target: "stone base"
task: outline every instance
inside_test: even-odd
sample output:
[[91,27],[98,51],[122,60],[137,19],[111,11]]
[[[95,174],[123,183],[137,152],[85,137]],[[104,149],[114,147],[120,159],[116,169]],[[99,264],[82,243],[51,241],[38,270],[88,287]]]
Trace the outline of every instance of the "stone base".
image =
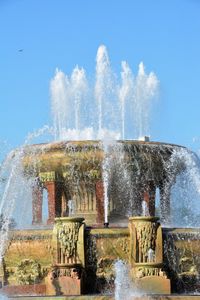
[[[177,300],[200,300],[200,296],[198,295],[187,295],[182,294],[178,295],[154,295],[148,296],[150,295],[134,296],[129,299],[131,300]],[[67,296],[53,297],[47,298],[50,300],[54,300],[52,299],[59,300],[113,300],[115,299],[114,296],[100,295],[87,295],[83,296]],[[33,300],[33,298],[31,297],[9,297],[9,299],[14,299]],[[34,300],[46,300],[48,299],[45,297],[34,297]],[[123,300],[125,299],[120,299]]]
[[171,289],[170,280],[164,277],[160,276],[147,276],[140,279],[136,279],[136,284],[138,289],[146,294],[171,294]]
[[81,287],[81,279],[74,278],[66,276],[60,276],[56,278],[52,278],[52,276],[47,276],[49,277],[45,278],[46,290],[46,295],[50,296],[63,295],[67,296],[70,295],[81,295],[82,290]]

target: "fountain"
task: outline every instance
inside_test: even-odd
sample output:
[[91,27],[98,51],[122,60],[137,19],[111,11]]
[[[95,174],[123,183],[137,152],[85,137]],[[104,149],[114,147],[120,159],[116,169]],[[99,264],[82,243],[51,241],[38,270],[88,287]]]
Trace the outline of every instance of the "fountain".
[[[127,62],[122,62],[121,85],[117,83],[112,71],[105,46],[100,46],[97,55],[96,80],[93,88],[88,84],[86,74],[82,68],[76,67],[69,78],[58,69],[51,83],[52,105],[55,141],[50,143],[34,144],[27,143],[22,147],[11,152],[1,167],[1,180],[5,187],[2,192],[1,209],[0,284],[2,293],[11,298],[18,296],[27,299],[31,296],[65,299],[131,299],[144,299],[150,294],[153,299],[172,299],[174,293],[196,293],[200,291],[199,279],[200,255],[198,227],[186,228],[171,227],[183,218],[180,213],[182,204],[186,216],[189,209],[181,202],[174,201],[174,189],[178,186],[181,192],[182,178],[200,194],[199,188],[200,176],[197,156],[182,146],[149,141],[149,114],[159,81],[153,73],[146,75],[143,63],[139,65],[139,73],[135,78]],[[179,204],[176,214],[174,222],[174,207]],[[129,140],[130,132],[134,133]],[[182,295],[182,299],[190,299]]]

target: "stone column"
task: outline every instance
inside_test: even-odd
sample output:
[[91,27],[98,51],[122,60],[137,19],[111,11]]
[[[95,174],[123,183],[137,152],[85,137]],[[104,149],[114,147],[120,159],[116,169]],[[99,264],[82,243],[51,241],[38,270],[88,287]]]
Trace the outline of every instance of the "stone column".
[[43,197],[42,188],[39,182],[40,181],[36,181],[32,189],[32,224],[41,224],[42,222],[42,203]]
[[53,231],[53,239],[52,243],[54,256],[54,261],[51,270],[48,275],[45,279],[47,295],[61,295],[65,296],[76,295],[81,295],[83,292],[83,287],[84,273],[85,263],[84,230],[84,218],[65,217],[55,218],[55,223]]
[[52,171],[53,172],[43,172],[39,174],[40,179],[43,183],[44,187],[47,189],[48,195],[48,218],[47,223],[49,224],[53,224],[54,222],[55,217],[60,217],[62,213],[62,201],[63,187],[63,183],[61,179],[56,172]]
[[149,215],[151,216],[155,216],[155,198],[156,188],[153,182],[149,182],[147,186],[146,186],[144,190],[143,199],[146,203],[149,211]]
[[47,188],[48,196],[48,217],[47,224],[51,224],[53,223],[56,216],[56,183],[52,181],[53,182],[46,182],[44,183],[46,190]]
[[161,227],[158,222],[158,218],[154,217],[129,217],[130,241],[130,254],[131,276],[135,284],[136,288],[146,293],[161,294],[170,294],[171,290],[170,285],[170,281],[163,270],[163,254],[162,231]]

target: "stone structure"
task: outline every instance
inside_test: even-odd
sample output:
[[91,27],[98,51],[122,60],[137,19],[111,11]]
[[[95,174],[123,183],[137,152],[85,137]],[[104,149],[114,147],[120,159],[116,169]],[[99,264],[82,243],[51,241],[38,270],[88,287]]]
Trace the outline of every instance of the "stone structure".
[[36,177],[35,183],[33,187],[33,197],[32,201],[33,205],[32,212],[33,210],[33,224],[41,224],[42,222],[42,208],[43,190],[46,189],[48,194],[48,217],[49,215],[47,222],[49,224],[53,224],[54,222],[55,217],[62,216],[63,212],[65,211],[66,213],[66,202],[64,192],[63,179],[59,175],[59,174],[54,171],[50,172],[43,172],[39,173],[37,179]]
[[[103,228],[104,218],[104,194],[102,172],[102,162],[105,154],[101,142],[66,142],[43,145],[34,145],[26,149],[23,162],[25,175],[35,179],[32,189],[32,199],[33,225],[43,224],[42,214],[43,196],[45,189],[48,195],[48,229],[38,229],[38,226],[26,231],[15,230],[11,232],[0,270],[0,280],[3,291],[10,295],[25,295],[62,296],[102,293],[106,290],[114,291],[114,263],[118,258],[126,261],[131,267],[130,277],[139,288],[148,293],[170,294],[171,290],[169,279],[173,273],[169,266],[171,260],[166,255],[166,234],[155,216],[155,201],[156,189],[160,190],[161,221],[168,224],[170,213],[170,189],[175,177],[184,168],[180,163],[170,173],[170,160],[175,146],[160,143],[131,141],[118,142],[110,152],[111,158],[109,196],[109,216],[110,228]],[[199,276],[196,268],[189,269],[188,264],[192,262],[191,253],[183,253],[179,261],[179,275],[184,280],[185,276]],[[122,166],[130,178],[123,181],[123,172],[119,171]],[[177,246],[171,239],[170,246],[175,252]],[[130,218],[128,227],[127,206]],[[200,258],[200,248],[197,252]],[[179,280],[174,276],[176,283]]]
[[83,218],[59,218],[55,219],[55,224],[53,234],[53,238],[54,260],[52,268],[49,273],[46,279],[47,292],[45,293],[48,295],[55,295],[59,294],[68,295],[81,295],[82,293],[83,284],[82,283],[84,275],[85,260],[84,243],[84,229]]
[[[86,141],[88,142],[65,142],[53,144],[39,145],[34,145],[27,148],[24,160],[24,167],[28,176],[35,177],[35,183],[33,187],[33,224],[39,224],[43,222],[42,217],[42,201],[44,189],[48,194],[48,224],[53,224],[55,217],[69,216],[69,201],[73,201],[74,211],[74,217],[84,217],[88,225],[102,224],[104,219],[104,195],[102,175],[102,162],[104,155],[102,144],[98,142]],[[176,176],[182,169],[181,165],[170,173],[170,159],[174,149],[179,147],[168,144],[150,142],[132,141],[125,142],[123,141],[113,146],[111,150],[111,162],[112,160],[109,196],[110,202],[109,207],[110,223],[118,222],[123,218],[128,224],[127,214],[127,210],[133,209],[131,215],[135,216],[142,215],[142,203],[144,202],[148,210],[148,214],[154,216],[155,214],[155,199],[156,189],[160,190],[160,209],[162,213],[161,218],[163,223],[169,223],[170,209],[170,190]],[[128,188],[131,193],[123,192],[124,182],[118,183],[118,178],[122,177],[123,172],[119,168],[126,168],[131,184]],[[123,158],[119,163],[117,155],[112,154],[116,152]],[[121,165],[118,169],[117,164]]]
[[163,270],[163,247],[161,226],[158,222],[158,218],[154,217],[133,217],[129,219],[130,237],[130,263],[132,268],[131,273],[134,280],[139,289],[149,293],[166,294],[170,294],[171,290],[170,281]]
[[[157,225],[158,246],[161,241],[160,234],[163,240],[164,252],[156,251],[156,262],[137,263],[139,256],[136,256],[134,245],[134,232],[132,228],[92,228],[81,225],[80,230],[80,236],[84,227],[84,256],[85,261],[81,260],[82,277],[81,281],[83,284],[81,292],[85,294],[90,294],[103,293],[106,289],[112,290],[115,275],[113,266],[117,258],[121,259],[130,263],[131,265],[133,279],[139,279],[140,285],[145,289],[146,287],[153,286],[152,277],[160,275],[154,292],[158,292],[158,288],[163,291],[163,279],[166,280],[164,270],[172,280],[172,292],[177,293],[187,293],[194,289],[200,291],[198,280],[199,276],[198,272],[200,264],[200,247],[198,230],[192,229],[162,229]],[[57,260],[56,252],[60,248],[56,241],[58,221],[53,229],[43,230],[12,231],[10,234],[10,240],[8,244],[0,274],[1,278],[2,291],[13,296],[20,295],[55,295],[55,291],[59,296],[61,292],[57,283],[58,277],[55,277],[54,271],[59,270],[61,266]],[[74,275],[77,276],[77,272],[70,273],[75,268],[66,264],[64,267],[67,271],[61,279],[65,278],[68,283],[68,287],[73,286],[75,281],[76,293],[80,293],[79,287],[80,279],[74,280]],[[26,278],[32,274],[36,274],[36,285],[29,281],[22,282],[19,278],[17,270],[22,268],[24,264],[26,265]],[[78,242],[78,254],[83,248]],[[141,270],[136,269],[135,277],[133,272],[134,268],[141,268]],[[130,225],[135,226],[132,220],[130,220]],[[189,260],[193,264],[187,266]],[[144,268],[149,271],[144,272]]]

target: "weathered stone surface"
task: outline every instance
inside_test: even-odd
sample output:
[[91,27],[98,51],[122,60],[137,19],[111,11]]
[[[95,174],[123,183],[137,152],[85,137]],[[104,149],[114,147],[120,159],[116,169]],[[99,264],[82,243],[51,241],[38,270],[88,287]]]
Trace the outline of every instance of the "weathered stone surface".
[[129,217],[130,239],[130,250],[131,248],[130,256],[131,272],[131,276],[138,289],[142,291],[147,293],[160,294],[171,294],[171,286],[170,281],[167,277],[165,272],[163,272],[163,263],[162,256],[163,258],[162,236],[161,227],[158,222],[158,218],[154,217]]
[[46,278],[45,279],[46,291],[46,295],[51,295],[49,296],[58,295],[81,295],[82,291],[81,275],[78,270],[74,268],[70,268],[66,270],[66,268],[63,268],[64,272],[62,273],[59,271],[56,275],[56,271],[50,272]]
[[171,294],[171,285],[170,280],[165,277],[161,276],[146,276],[139,279],[138,279],[135,281],[138,288],[142,293],[153,294]]
[[24,299],[24,296],[30,295],[31,296],[45,296],[46,294],[46,285],[44,284],[37,284],[33,285],[22,285],[14,286],[16,285],[8,286],[4,286],[1,291],[2,294],[5,294],[10,298],[17,296],[22,296],[23,298],[21,299]]
[[200,293],[200,285],[199,281],[200,269],[200,253],[199,232],[199,228],[194,229],[186,228],[173,228],[163,230],[164,235],[164,260],[166,267],[166,269],[172,279],[172,288],[174,292],[190,292],[194,290]]
[[[128,228],[86,228],[85,233],[85,242],[86,258],[85,262],[86,280],[85,284],[87,293],[95,293],[97,286],[100,291],[110,283],[106,281],[113,273],[112,267],[112,262],[119,258],[128,261],[130,253],[130,237]],[[186,273],[189,267],[188,262],[192,262],[191,269],[194,265],[197,270],[200,270],[200,254],[199,229],[164,229],[163,241],[165,246],[164,260],[167,273],[172,279],[172,292],[190,292],[192,287],[199,289],[198,282],[191,273]],[[1,270],[1,278],[5,276],[6,284],[17,286],[18,283],[15,274],[17,266],[23,259],[32,259],[41,265],[41,272],[45,275],[41,280],[41,284],[45,284],[45,277],[52,267],[53,257],[54,252],[53,249],[52,235],[53,231],[49,230],[39,230],[13,231],[10,235],[10,239],[5,256],[4,266]],[[105,280],[105,285],[96,284],[102,282],[102,276]],[[189,272],[196,273],[196,269],[192,269]]]
[[36,264],[40,265],[40,275],[38,279],[42,280],[46,275],[51,265],[53,260],[52,245],[52,230],[28,230],[26,231],[13,231],[10,235],[10,240],[8,244],[4,259],[5,271],[5,280],[6,284],[14,285],[18,285],[19,283],[17,276],[18,273],[17,270],[22,261],[26,260],[30,261],[34,261]]

